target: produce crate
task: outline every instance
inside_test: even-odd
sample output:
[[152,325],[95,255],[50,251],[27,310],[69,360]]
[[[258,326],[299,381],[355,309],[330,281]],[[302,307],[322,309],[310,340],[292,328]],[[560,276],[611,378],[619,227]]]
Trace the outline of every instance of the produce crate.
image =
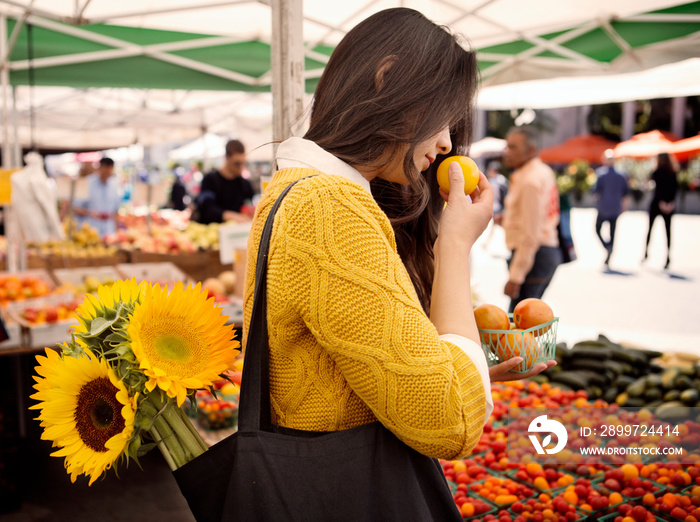
[[203,251],[185,254],[170,254],[146,253],[136,250],[131,253],[131,264],[154,263],[169,263],[174,265],[187,275],[188,279],[196,281],[201,281],[206,278],[206,273],[210,270],[208,266],[210,259],[208,254]]
[[227,303],[221,303],[222,310],[222,314],[229,317],[227,324],[231,324],[242,327],[243,323],[243,314],[242,299],[232,296]]
[[26,265],[27,269],[45,269],[49,268],[49,264],[46,256],[38,254],[28,254],[26,260]]
[[[537,364],[554,358],[555,354],[558,322],[560,318],[556,317],[553,320],[521,331],[505,330],[479,329],[482,347],[485,353],[489,365],[492,366],[515,356],[523,356],[523,362],[511,371],[524,373]],[[508,315],[512,322],[512,314]]]
[[185,285],[191,281],[190,277],[179,268],[172,263],[168,262],[144,262],[142,263],[126,263],[116,265],[116,269],[122,277],[122,279],[128,279],[135,278],[137,282],[146,281],[153,284],[157,283],[162,286],[167,285],[172,288],[177,281],[183,281]]
[[48,256],[46,259],[47,266],[53,270],[68,268],[92,268],[106,266],[112,266],[121,263],[128,262],[129,258],[127,252],[119,251],[113,255],[96,257],[78,257]]
[[[648,491],[644,493],[650,492],[656,496],[658,495],[662,495],[670,489],[665,485],[652,480],[647,478],[642,479],[646,482],[650,482],[654,487],[659,488],[654,491]],[[639,495],[635,496],[625,496],[626,502],[636,503],[640,503],[644,495]]]
[[505,473],[507,477],[517,482],[524,484],[539,493],[545,493],[553,496],[565,490],[568,485],[575,483],[578,476],[568,472],[561,472],[564,477],[565,475],[570,482],[565,485],[557,485],[551,488],[545,489],[535,485],[534,481],[527,480],[516,475],[520,468],[516,468],[510,470]]
[[50,347],[65,342],[70,341],[72,328],[77,324],[75,320],[72,319],[55,323],[35,326],[28,329],[27,338],[27,345],[34,348]]
[[75,300],[74,294],[68,292],[53,294],[33,299],[29,299],[8,304],[5,311],[9,317],[25,329],[26,337],[24,344],[29,347],[39,348],[52,346],[70,340],[72,327],[77,324],[77,320],[71,316],[56,322],[35,324],[28,321],[23,317],[23,312],[29,308],[39,309],[46,306],[58,306]]
[[[592,517],[591,513],[581,509],[575,506],[571,505],[574,509],[570,511],[575,514],[579,517],[577,522],[592,522],[599,519]],[[508,510],[510,515],[513,520],[518,516],[522,515],[521,514],[513,510],[511,506]],[[523,501],[524,505],[527,501]]]
[[[468,491],[470,496],[473,496],[496,505],[495,501],[477,492],[478,488],[490,479],[499,479],[500,481],[511,480],[523,487],[514,494],[518,497],[518,501],[523,502],[531,498],[539,496],[540,492],[531,485],[518,481],[516,481],[510,477],[506,476],[501,476],[491,475],[493,476],[468,484]],[[501,509],[507,509],[510,504],[505,504],[499,507]],[[529,489],[533,494],[527,494],[527,489]]]
[[19,347],[24,345],[24,330],[22,326],[8,314],[6,312],[0,311],[5,328],[8,335],[8,339],[4,341],[0,342],[0,351]]
[[117,281],[122,277],[115,266],[101,266],[97,267],[87,267],[65,268],[57,269],[53,270],[53,274],[59,285],[71,285],[76,287],[83,285],[84,281],[86,277],[94,277],[100,282],[107,280]]
[[233,269],[233,264],[222,264],[220,260],[220,255],[218,250],[209,249],[204,252],[208,260],[206,269],[203,273],[206,277],[199,280],[203,281],[205,278],[212,277],[217,277],[220,273],[224,271]]
[[479,514],[476,514],[472,516],[463,516],[463,521],[472,521],[477,522],[481,520],[488,515],[496,515],[498,511],[505,508],[497,506],[489,501],[476,495],[467,495],[467,503],[471,500],[477,500],[487,506],[489,509]]
[[51,290],[56,289],[56,280],[52,276],[50,272],[44,268],[34,268],[12,273],[8,273],[0,274],[3,278],[15,276],[21,280],[28,277],[35,277],[45,282]]

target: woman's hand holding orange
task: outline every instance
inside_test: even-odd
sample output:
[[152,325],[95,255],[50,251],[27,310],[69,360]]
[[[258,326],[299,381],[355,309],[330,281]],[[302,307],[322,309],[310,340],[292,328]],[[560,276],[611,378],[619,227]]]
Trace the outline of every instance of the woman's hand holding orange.
[[454,162],[449,166],[450,194],[440,188],[440,194],[447,203],[441,218],[438,242],[441,238],[451,243],[455,241],[466,244],[470,249],[486,228],[493,215],[493,207],[494,195],[490,184],[484,174],[479,171],[479,182],[473,193],[469,196],[464,195],[464,178],[458,163]]

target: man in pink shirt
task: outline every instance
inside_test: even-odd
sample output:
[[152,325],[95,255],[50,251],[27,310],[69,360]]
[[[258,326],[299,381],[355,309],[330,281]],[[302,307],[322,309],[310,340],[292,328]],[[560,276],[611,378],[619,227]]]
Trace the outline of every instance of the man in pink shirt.
[[509,263],[509,279],[503,292],[511,298],[510,311],[522,300],[528,298],[541,298],[562,259],[558,241],[557,226],[559,222],[559,195],[554,172],[537,157],[536,133],[530,127],[516,127],[510,130],[506,138],[507,145],[503,160],[506,166],[513,169],[510,179],[510,188],[504,202],[503,222],[506,238],[506,244],[512,253]]

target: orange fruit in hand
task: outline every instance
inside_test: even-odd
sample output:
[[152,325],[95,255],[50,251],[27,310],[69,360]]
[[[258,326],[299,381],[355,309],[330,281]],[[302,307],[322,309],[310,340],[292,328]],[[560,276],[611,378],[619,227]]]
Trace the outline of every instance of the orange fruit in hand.
[[[551,308],[542,300],[535,298],[528,298],[519,302],[515,307],[513,313],[513,321],[517,328],[525,330],[550,321],[554,320],[554,315]],[[532,333],[537,336],[543,335],[550,327],[548,327],[536,330]]]
[[[510,330],[510,321],[507,313],[497,306],[490,304],[483,304],[474,309],[474,314],[476,322],[478,328],[492,330]],[[490,346],[498,344],[498,334],[490,334],[480,333],[480,338],[482,342]]]
[[450,188],[449,177],[448,173],[450,164],[456,162],[460,165],[465,182],[464,191],[466,196],[471,194],[477,186],[479,181],[479,170],[477,165],[471,158],[464,156],[450,156],[441,162],[437,170],[437,180],[439,185],[445,192],[449,194]]
[[495,348],[495,351],[501,362],[519,356],[523,358],[522,362],[512,369],[514,371],[523,372],[529,370],[535,363],[537,359],[539,351],[538,345],[532,333],[525,332],[521,329],[515,329],[507,333],[499,335],[498,342]]

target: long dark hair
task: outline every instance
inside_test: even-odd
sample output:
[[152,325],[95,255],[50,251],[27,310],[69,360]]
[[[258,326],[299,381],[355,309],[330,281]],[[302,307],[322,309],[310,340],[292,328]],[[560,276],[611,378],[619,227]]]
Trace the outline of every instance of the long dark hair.
[[662,152],[657,155],[657,169],[665,174],[676,174],[676,168],[671,157],[669,153]]
[[471,139],[472,118],[478,75],[475,52],[464,49],[446,28],[436,25],[416,10],[394,8],[378,12],[353,28],[335,48],[315,91],[309,131],[304,136],[347,163],[358,166],[382,167],[388,153],[395,153],[407,145],[402,165],[410,184],[402,185],[375,178],[371,183],[373,196],[391,221],[395,233],[398,251],[410,275],[424,309],[429,313],[434,267],[433,245],[436,239],[438,220],[443,204],[438,192],[436,169],[443,157],[439,155],[431,168],[421,174],[412,162],[416,145],[435,135],[449,124],[454,154],[464,154]]

